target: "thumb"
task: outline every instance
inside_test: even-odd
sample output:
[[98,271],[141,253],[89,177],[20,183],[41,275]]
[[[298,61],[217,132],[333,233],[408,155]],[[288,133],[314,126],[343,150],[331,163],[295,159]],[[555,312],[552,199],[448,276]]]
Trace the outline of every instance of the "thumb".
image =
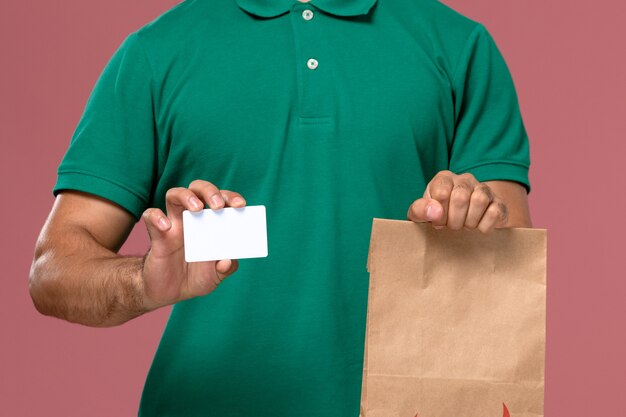
[[425,197],[426,198],[421,198],[414,201],[409,208],[407,215],[408,220],[416,222],[434,222],[441,220],[443,217],[443,206],[436,200]]
[[152,243],[162,240],[165,236],[167,232],[171,227],[171,223],[167,217],[160,209],[154,208],[149,208],[143,212],[142,217],[147,229],[150,239]]
[[233,274],[238,268],[238,260],[220,260],[215,262],[215,273],[218,280],[220,282],[228,276]]

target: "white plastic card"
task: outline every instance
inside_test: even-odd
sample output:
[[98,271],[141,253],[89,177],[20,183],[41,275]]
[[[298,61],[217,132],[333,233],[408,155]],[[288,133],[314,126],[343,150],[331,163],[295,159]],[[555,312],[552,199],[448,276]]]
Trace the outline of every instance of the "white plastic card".
[[183,225],[185,256],[186,262],[195,262],[228,259],[237,259],[266,257],[268,253],[266,219],[266,213],[265,206],[259,205],[240,208],[225,208],[215,211],[209,208],[199,212],[191,212],[186,209],[183,213]]

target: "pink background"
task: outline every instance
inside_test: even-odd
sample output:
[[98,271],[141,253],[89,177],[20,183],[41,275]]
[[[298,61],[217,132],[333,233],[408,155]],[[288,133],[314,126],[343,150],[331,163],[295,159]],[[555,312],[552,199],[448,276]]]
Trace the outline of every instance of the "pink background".
[[[530,197],[535,226],[549,229],[549,265],[546,417],[600,416],[621,414],[626,386],[626,282],[624,244],[626,228],[626,176],[623,165],[626,154],[626,25],[626,3],[622,0],[583,1],[579,0],[447,0],[448,4],[468,16],[484,23],[494,36],[510,66],[517,88],[526,125],[531,138],[533,191]],[[0,118],[2,186],[1,214],[2,298],[0,305],[0,416],[120,416],[135,415],[143,383],[169,310],[156,312],[114,329],[91,329],[38,315],[27,293],[27,278],[35,240],[53,201],[51,193],[58,165],[96,79],[108,59],[125,36],[178,2],[174,0],[111,0],[104,2],[77,0],[26,0],[11,2],[4,0],[0,4]],[[123,252],[142,253],[147,249],[147,237],[140,224]]]

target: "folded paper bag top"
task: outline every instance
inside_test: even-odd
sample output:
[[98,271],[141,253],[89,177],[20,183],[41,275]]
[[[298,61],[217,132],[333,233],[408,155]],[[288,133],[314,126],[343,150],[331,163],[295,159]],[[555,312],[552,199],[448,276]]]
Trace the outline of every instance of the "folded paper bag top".
[[476,231],[435,230],[431,225],[395,220],[374,219],[367,265],[370,278],[361,408],[361,417],[507,417],[543,417],[545,334],[546,255],[546,231],[542,229],[500,229],[486,235]]

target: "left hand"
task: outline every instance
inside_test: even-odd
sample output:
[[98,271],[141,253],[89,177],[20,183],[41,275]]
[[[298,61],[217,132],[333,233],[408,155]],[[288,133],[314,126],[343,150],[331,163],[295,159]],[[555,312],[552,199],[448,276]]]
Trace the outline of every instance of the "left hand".
[[497,196],[488,184],[478,182],[474,176],[468,173],[457,175],[450,171],[439,171],[426,187],[423,197],[414,201],[409,208],[407,216],[409,220],[416,222],[431,222],[433,226],[446,227],[457,231],[462,228],[477,229],[486,234],[495,228],[506,227],[508,222],[509,211],[506,203]]

